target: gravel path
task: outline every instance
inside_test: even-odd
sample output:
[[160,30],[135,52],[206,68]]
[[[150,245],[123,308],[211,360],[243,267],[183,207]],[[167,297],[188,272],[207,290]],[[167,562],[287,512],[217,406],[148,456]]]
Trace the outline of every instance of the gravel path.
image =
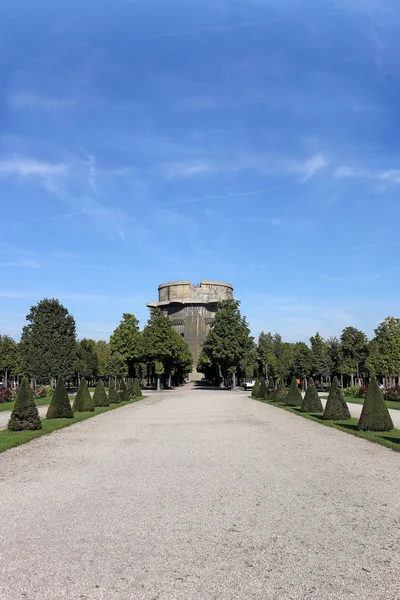
[[176,391],[163,393],[75,425],[0,455],[0,483],[3,517],[0,522],[0,600],[236,600],[364,599],[396,600],[400,599],[399,558],[400,511],[399,492],[400,456],[389,450],[247,398],[247,393],[182,388]]

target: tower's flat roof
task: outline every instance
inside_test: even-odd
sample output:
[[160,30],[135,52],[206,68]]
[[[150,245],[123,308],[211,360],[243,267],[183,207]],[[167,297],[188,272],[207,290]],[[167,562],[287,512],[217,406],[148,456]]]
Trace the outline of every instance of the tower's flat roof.
[[203,284],[216,285],[221,286],[225,286],[230,288],[233,289],[233,288],[232,284],[226,282],[214,280],[201,280],[199,284],[192,284],[190,281],[186,280],[175,280],[177,281],[173,281],[162,283],[158,286],[158,289],[165,287],[171,286],[184,285],[194,285],[194,287],[197,287],[202,285]]

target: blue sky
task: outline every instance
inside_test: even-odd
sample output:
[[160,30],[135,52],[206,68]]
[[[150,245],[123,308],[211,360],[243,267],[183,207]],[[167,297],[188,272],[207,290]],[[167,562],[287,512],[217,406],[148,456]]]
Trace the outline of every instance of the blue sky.
[[263,329],[280,332],[287,341],[306,340],[318,330],[324,336],[339,334],[344,326],[355,325],[369,334],[388,315],[400,316],[399,207],[400,177],[400,10],[394,0],[69,0],[2,1],[0,27],[0,194],[2,210],[0,309],[0,332],[18,338],[30,306],[44,297],[58,297],[76,317],[79,335],[107,339],[124,312],[134,312],[143,325],[147,318],[146,301],[156,300],[158,283],[176,279],[218,279],[231,282],[255,336]]

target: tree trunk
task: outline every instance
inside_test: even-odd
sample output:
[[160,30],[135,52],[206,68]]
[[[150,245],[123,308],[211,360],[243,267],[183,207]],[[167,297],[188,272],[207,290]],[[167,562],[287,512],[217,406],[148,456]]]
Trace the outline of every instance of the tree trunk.
[[232,375],[232,390],[236,390],[236,374],[235,371]]
[[156,377],[156,390],[159,391],[161,390],[161,377],[162,376],[158,375]]
[[343,389],[344,384],[343,379],[343,374],[341,374],[341,388]]
[[354,376],[352,372],[351,377],[351,387],[355,386],[354,385]]
[[4,378],[5,389],[6,387],[7,389],[8,381],[8,374],[7,369],[5,369]]

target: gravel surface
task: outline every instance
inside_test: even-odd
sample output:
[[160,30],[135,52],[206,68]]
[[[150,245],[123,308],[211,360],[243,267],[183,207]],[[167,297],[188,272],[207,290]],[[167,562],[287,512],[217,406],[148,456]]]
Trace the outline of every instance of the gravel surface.
[[246,393],[183,388],[154,395],[139,403],[130,405],[75,425],[0,455],[0,485],[3,516],[0,522],[0,600],[101,600],[205,600],[364,599],[399,600],[400,546],[399,455],[390,450],[315,423],[248,398]]

